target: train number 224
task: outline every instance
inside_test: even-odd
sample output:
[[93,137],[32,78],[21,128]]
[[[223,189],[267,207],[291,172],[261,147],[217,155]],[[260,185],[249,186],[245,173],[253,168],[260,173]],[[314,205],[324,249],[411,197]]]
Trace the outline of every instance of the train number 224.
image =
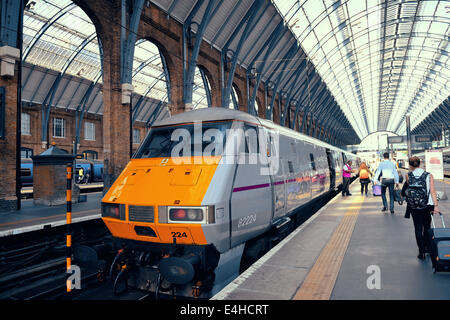
[[171,232],[172,236],[172,238],[186,238],[188,237],[186,233],[187,232]]

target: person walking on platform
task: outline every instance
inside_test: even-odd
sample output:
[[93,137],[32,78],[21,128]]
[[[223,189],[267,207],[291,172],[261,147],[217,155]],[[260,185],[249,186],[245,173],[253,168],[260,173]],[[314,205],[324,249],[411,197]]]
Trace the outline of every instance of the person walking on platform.
[[396,165],[389,160],[389,153],[383,153],[384,160],[385,161],[381,162],[375,173],[374,180],[375,184],[380,183],[379,178],[382,177],[381,186],[383,206],[382,212],[387,211],[387,205],[386,190],[389,189],[390,210],[391,214],[394,214],[394,200],[395,202],[394,188],[398,188],[399,178]]
[[372,176],[372,172],[370,170],[367,166],[365,162],[362,162],[359,168],[359,176],[361,187],[361,194],[362,196],[365,192],[365,196],[368,196],[368,185],[370,182],[370,177]]
[[349,196],[353,195],[349,192],[349,187],[351,176],[352,171],[351,164],[352,166],[352,161],[350,160],[344,165],[343,170],[343,181],[342,196]]
[[417,257],[423,261],[425,258],[425,253],[430,253],[430,247],[428,233],[431,222],[431,214],[439,213],[439,209],[433,175],[420,168],[420,159],[414,156],[409,159],[409,169],[410,171],[406,177],[402,190],[402,195],[406,197],[407,207],[405,216],[407,219],[411,215],[413,219],[416,240],[419,251],[419,255]]

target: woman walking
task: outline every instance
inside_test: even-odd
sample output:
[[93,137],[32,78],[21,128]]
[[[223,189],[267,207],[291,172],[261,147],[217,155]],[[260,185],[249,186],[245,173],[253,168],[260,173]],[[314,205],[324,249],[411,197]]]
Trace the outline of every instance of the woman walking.
[[425,258],[425,253],[430,253],[430,246],[428,234],[431,222],[431,214],[439,213],[438,203],[436,193],[433,175],[420,168],[420,159],[414,156],[409,159],[409,169],[410,171],[406,177],[406,181],[402,189],[402,195],[406,197],[407,207],[405,217],[408,218],[410,214],[413,219],[416,240],[419,251],[419,255],[417,257],[423,261]]
[[362,162],[359,168],[359,175],[361,186],[361,195],[363,195],[365,193],[366,196],[368,196],[368,185],[370,181],[370,178],[372,175],[371,171],[370,171],[365,162]]

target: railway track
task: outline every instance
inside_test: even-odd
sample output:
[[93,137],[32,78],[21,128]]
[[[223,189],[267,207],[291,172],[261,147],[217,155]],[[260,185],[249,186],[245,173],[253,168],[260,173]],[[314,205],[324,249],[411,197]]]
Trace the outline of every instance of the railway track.
[[[134,300],[175,299],[175,295],[168,294],[155,296],[155,293],[144,292],[131,288],[122,294],[114,295],[112,281],[106,277],[115,254],[112,243],[112,237],[103,223],[100,219],[88,221],[74,225],[73,236],[73,243],[88,246],[99,253],[99,260],[95,264],[81,265],[81,290],[75,290],[70,294],[66,294],[66,289],[65,230],[64,226],[0,239],[0,300],[32,300],[41,299],[52,300],[56,299],[71,300]],[[340,191],[335,190],[312,205],[308,209],[301,212],[298,220],[300,225],[316,212]]]
[[[14,236],[4,237],[0,240],[0,300],[18,300],[51,299],[64,297],[66,286],[66,260],[65,225],[47,230],[42,230]],[[100,253],[98,258],[107,259],[112,255],[112,237],[101,220],[97,219],[73,225],[73,241],[81,248],[87,247],[94,248]],[[74,255],[81,267],[81,280],[84,286],[88,287],[94,283],[98,282],[101,264],[95,261],[91,264],[85,261],[82,250],[75,250]]]

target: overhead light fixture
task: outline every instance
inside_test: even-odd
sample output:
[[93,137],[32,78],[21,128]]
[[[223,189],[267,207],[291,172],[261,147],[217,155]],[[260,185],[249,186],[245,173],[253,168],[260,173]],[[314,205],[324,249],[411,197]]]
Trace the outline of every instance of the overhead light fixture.
[[33,11],[36,4],[36,2],[35,1],[31,1],[25,6],[25,10],[29,11]]
[[79,76],[80,76],[84,73],[84,69],[82,68],[81,68],[76,75]]

